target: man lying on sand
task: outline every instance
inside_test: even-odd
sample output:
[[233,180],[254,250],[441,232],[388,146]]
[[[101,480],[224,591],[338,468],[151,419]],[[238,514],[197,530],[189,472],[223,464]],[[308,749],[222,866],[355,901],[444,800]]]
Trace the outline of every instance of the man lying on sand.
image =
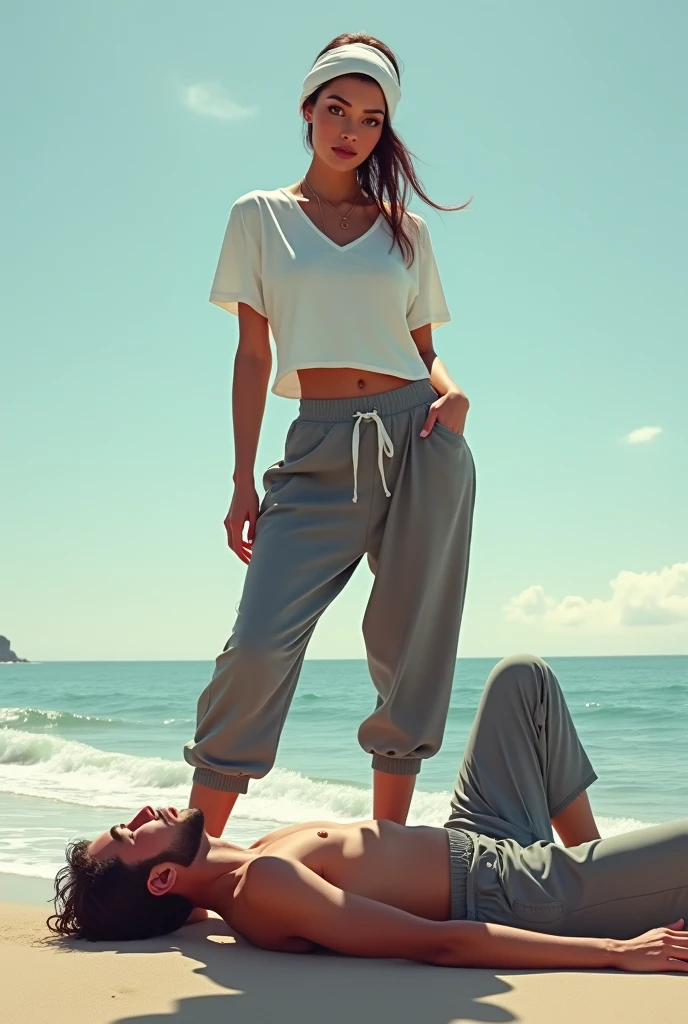
[[[511,658],[497,666],[488,680],[456,784],[449,820],[444,827],[408,827],[384,820],[351,823],[311,822],[274,831],[246,850],[207,835],[201,810],[141,809],[129,824],[116,825],[93,841],[81,840],[69,845],[66,865],[56,877],[55,915],[47,924],[59,934],[95,940],[141,939],[173,931],[187,920],[194,906],[214,911],[253,943],[268,949],[303,953],[322,947],[354,956],[407,958],[439,965],[503,968],[616,968],[633,971],[688,971],[688,933],[683,930],[688,911],[688,820],[600,840],[585,790],[596,778],[575,729],[557,680],[548,665],[535,658]],[[552,825],[566,846],[554,844]]]

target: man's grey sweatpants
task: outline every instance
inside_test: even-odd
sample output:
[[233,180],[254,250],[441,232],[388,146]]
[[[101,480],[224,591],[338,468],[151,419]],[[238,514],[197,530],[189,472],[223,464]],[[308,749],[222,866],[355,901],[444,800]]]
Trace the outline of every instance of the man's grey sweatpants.
[[448,823],[452,861],[452,916],[571,936],[629,938],[688,917],[688,819],[590,842],[568,849],[554,844],[551,821],[597,778],[580,742],[558,682],[552,670],[538,658],[516,656],[497,665],[487,684],[456,784]]
[[475,482],[473,461],[464,437],[437,423],[428,438],[419,437],[429,409],[438,396],[426,379],[380,395],[340,400],[301,400],[300,415],[288,431],[284,460],[269,469],[264,478],[265,491],[235,628],[198,703],[196,739],[184,748],[185,760],[195,767],[194,781],[217,790],[245,793],[250,779],[263,778],[273,766],[281,731],[296,687],[306,649],[319,617],[343,588],[365,554],[375,577],[363,624],[370,673],[378,693],[377,707],[359,728],[359,743],[373,758],[373,768],[396,774],[417,774],[423,759],[433,756],[441,746],[452,685],[467,577]]

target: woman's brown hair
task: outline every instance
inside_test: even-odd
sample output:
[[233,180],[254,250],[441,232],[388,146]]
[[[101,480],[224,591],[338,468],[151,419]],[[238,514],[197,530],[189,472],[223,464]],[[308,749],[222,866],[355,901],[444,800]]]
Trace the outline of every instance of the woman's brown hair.
[[[442,206],[429,198],[412,162],[414,156],[393,128],[387,116],[383,123],[380,139],[368,159],[357,168],[358,181],[362,190],[375,200],[390,228],[394,244],[398,244],[409,264],[413,261],[414,250],[405,215],[411,192],[415,192],[427,205],[442,211],[455,211],[465,209],[468,203],[458,206]],[[316,59],[334,48],[353,43],[364,43],[381,51],[391,62],[399,79],[400,75],[399,65],[395,55],[386,44],[367,33],[342,33],[321,49]],[[312,151],[312,124],[308,122],[306,132],[306,144]],[[307,98],[303,103],[315,103],[323,85]],[[357,75],[355,77],[365,79],[371,76]]]

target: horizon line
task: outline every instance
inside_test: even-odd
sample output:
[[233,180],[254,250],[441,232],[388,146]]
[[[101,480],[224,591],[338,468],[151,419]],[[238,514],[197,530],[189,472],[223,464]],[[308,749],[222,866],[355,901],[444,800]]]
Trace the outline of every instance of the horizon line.
[[[147,658],[63,658],[24,659],[20,661],[0,661],[0,665],[41,664],[138,664],[142,663],[173,664],[213,663],[215,658],[161,658],[149,657]],[[688,658],[688,652],[684,653],[668,653],[664,654],[652,653],[618,654],[559,654],[537,655],[545,661],[552,659],[565,660],[639,658]],[[326,658],[312,657],[305,658],[303,662],[355,662],[366,663],[366,657],[337,657]],[[457,657],[455,661],[474,661],[501,660],[512,655],[465,655]],[[533,652],[519,652],[526,654]]]

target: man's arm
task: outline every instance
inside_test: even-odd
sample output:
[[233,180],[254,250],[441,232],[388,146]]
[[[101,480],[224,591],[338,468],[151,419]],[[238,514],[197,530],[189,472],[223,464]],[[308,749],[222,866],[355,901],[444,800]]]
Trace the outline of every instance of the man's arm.
[[688,971],[688,934],[661,928],[629,943],[601,939],[551,936],[505,926],[465,921],[431,921],[367,898],[344,892],[298,862],[263,856],[248,865],[241,897],[248,911],[246,929],[237,921],[237,925],[254,943],[274,949],[290,949],[295,941],[313,943],[350,956],[404,958],[445,966],[508,968],[610,968],[652,971]]

